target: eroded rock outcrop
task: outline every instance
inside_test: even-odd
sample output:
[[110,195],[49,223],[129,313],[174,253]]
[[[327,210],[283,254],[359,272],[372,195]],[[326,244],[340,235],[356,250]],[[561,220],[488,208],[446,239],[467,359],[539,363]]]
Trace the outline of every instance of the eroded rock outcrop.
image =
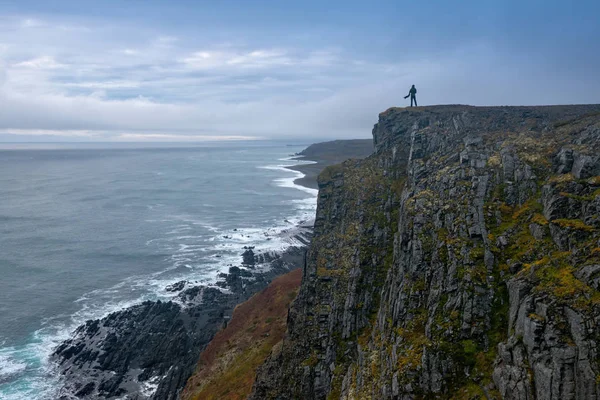
[[440,106],[389,110],[381,114],[373,133],[376,152],[370,158],[327,168],[319,177],[320,190],[315,232],[298,297],[289,312],[287,337],[260,369],[251,399],[495,399],[600,399],[600,367],[597,347],[600,336],[600,105],[590,106],[519,107]]

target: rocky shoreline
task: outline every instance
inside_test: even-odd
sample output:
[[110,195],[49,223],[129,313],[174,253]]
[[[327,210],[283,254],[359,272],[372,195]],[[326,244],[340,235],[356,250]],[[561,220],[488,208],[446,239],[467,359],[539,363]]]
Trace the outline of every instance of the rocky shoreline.
[[282,252],[256,253],[251,245],[240,249],[240,265],[230,267],[228,273],[221,273],[215,286],[197,285],[185,280],[169,286],[166,290],[178,293],[174,300],[166,302],[148,301],[113,313],[101,319],[89,320],[74,332],[74,336],[57,347],[52,355],[63,383],[59,398],[63,400],[72,399],[112,399],[123,398],[140,400],[147,399],[175,400],[194,370],[199,354],[221,328],[226,325],[235,307],[266,287],[275,278],[303,265],[305,259],[306,245],[310,241],[313,221],[305,221],[295,228],[283,233],[291,246]]

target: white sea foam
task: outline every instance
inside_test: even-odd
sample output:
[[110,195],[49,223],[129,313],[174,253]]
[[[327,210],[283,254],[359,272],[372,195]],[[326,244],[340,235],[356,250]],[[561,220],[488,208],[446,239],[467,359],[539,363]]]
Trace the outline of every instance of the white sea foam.
[[[12,386],[0,391],[2,400],[57,399],[58,381],[57,374],[52,374],[52,369],[48,364],[48,359],[54,346],[69,336],[56,335],[52,336],[39,335],[37,331],[26,345],[0,348],[0,370],[0,388],[3,381],[17,377],[22,376],[18,386]],[[25,374],[31,370],[35,370],[37,374]],[[56,337],[56,341],[50,339]]]
[[149,398],[154,395],[154,394],[158,388],[160,382],[163,377],[158,376],[150,379],[144,382],[140,382],[141,391],[140,389],[140,391],[142,395],[148,398]]
[[10,376],[16,374],[25,370],[28,365],[24,362],[13,359],[9,354],[15,348],[6,348],[4,354],[0,353],[0,382]]
[[[280,178],[275,179],[274,181],[277,186],[297,189],[314,196],[318,195],[318,190],[299,185],[295,183],[295,180],[302,178],[306,175],[301,172],[293,170],[286,168],[292,166],[299,164],[287,164],[285,165],[270,165],[259,167],[259,168],[271,170],[281,171],[285,171],[293,174],[293,176]],[[313,163],[311,162],[303,162],[306,163]]]

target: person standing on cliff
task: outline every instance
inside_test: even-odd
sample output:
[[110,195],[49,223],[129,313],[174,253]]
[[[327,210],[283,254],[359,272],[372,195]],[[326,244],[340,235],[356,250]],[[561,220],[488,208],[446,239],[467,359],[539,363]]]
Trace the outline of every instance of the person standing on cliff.
[[415,87],[415,85],[412,85],[411,89],[409,90],[409,94],[403,98],[407,99],[410,95],[411,103],[411,108],[413,105],[413,100],[414,102],[414,106],[417,106],[416,96],[417,90]]

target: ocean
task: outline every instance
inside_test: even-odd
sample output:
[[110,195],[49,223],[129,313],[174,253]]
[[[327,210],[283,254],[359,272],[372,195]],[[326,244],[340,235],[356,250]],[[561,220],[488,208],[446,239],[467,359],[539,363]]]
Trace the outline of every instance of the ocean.
[[156,145],[124,144],[0,144],[0,400],[51,399],[57,388],[56,377],[52,376],[48,358],[55,346],[68,337],[80,323],[146,300],[167,300],[174,294],[164,290],[167,285],[183,280],[213,284],[219,272],[226,272],[231,265],[239,265],[242,246],[249,245],[259,251],[282,250],[290,245],[278,234],[314,217],[317,191],[293,184],[302,174],[284,167],[304,162],[289,157],[305,147],[273,142],[228,142],[220,143]]

